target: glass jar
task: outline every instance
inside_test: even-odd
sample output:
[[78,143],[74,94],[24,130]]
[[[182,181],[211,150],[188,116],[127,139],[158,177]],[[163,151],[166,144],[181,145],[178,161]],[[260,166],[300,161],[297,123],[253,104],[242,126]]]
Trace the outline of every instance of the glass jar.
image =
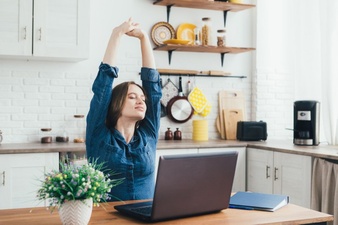
[[194,30],[194,45],[201,45],[201,32],[200,28],[196,27]]
[[217,30],[217,46],[221,47],[225,47],[226,45],[226,30],[224,29],[221,29]]
[[202,45],[211,45],[211,41],[212,37],[211,36],[212,32],[211,19],[208,17],[204,17],[206,18],[202,18],[202,24],[201,37]]
[[52,143],[52,139],[51,130],[53,129],[49,128],[41,128],[42,135],[41,139],[41,143]]
[[68,134],[65,129],[64,129],[62,134],[61,134],[57,136],[56,137],[56,142],[69,142],[69,139]]
[[78,119],[77,120],[76,127],[78,130],[78,134],[77,134],[78,136],[74,138],[74,143],[84,143],[85,141],[85,120],[84,115],[74,115],[74,118]]

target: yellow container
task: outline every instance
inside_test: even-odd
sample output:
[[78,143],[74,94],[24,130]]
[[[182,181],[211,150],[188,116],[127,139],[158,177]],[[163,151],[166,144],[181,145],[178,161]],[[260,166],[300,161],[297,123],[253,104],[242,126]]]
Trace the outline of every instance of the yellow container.
[[208,120],[193,120],[193,132],[192,139],[196,141],[207,141],[208,139]]

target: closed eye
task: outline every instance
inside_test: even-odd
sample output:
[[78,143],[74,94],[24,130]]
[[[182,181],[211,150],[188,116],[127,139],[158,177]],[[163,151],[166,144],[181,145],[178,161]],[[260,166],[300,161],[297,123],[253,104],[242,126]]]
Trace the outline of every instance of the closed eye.
[[[128,93],[128,98],[131,99],[137,99],[138,97],[136,93],[130,93],[129,95]],[[142,95],[140,97],[143,102],[147,101],[145,100],[145,96],[143,95]]]

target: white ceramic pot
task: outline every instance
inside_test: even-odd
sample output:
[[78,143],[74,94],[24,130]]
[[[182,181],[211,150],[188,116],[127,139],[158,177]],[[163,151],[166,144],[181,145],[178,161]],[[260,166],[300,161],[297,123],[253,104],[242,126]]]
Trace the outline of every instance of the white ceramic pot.
[[69,201],[65,203],[63,203],[59,209],[59,214],[63,225],[87,225],[89,222],[92,213],[93,203],[92,199],[90,198],[91,199]]

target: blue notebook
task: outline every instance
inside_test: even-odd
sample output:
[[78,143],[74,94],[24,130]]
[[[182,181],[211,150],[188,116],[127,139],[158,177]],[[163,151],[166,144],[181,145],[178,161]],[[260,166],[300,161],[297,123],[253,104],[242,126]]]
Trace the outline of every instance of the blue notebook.
[[230,199],[229,208],[234,208],[252,210],[257,210],[270,211],[272,212],[288,204],[289,202],[289,197],[285,195],[268,194],[252,192],[236,192]]

